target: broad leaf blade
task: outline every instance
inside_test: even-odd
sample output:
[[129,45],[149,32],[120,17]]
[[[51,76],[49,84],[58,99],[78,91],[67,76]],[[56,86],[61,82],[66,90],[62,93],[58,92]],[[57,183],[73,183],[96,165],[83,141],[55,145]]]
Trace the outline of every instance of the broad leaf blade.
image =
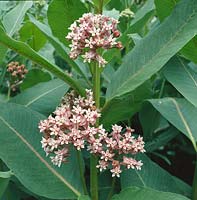
[[179,0],[156,0],[154,1],[155,3],[157,14],[158,18],[159,16],[160,21],[163,21],[166,17],[170,15],[172,11],[176,4]]
[[142,155],[137,158],[143,160],[143,165],[141,170],[140,171],[136,170],[125,170],[121,176],[121,185],[123,189],[129,187],[133,186],[149,188],[155,189],[160,191],[177,193],[180,194],[191,197],[191,187],[182,181],[177,178],[173,176],[163,169],[158,165],[152,161],[145,155]]
[[197,74],[193,71],[190,68],[185,61],[177,57],[170,60],[167,64],[164,70],[164,74],[167,79],[183,96],[195,106],[197,107]]
[[197,151],[196,140],[197,142],[197,131],[196,133],[197,126],[196,121],[197,123],[197,117],[196,112],[197,114],[197,108],[184,99],[172,98],[165,98],[161,99],[157,99],[149,100],[149,101],[154,107],[156,109],[172,124],[183,133],[190,139],[196,151]]
[[[56,36],[60,41],[66,45],[68,44],[68,42],[65,38],[67,34],[69,31],[68,29],[71,24],[77,19],[82,16],[83,13],[87,12],[86,8],[85,7],[81,1],[77,0],[54,0],[50,3],[47,14],[48,18],[48,22],[50,26],[54,36]],[[59,20],[54,20],[54,19],[58,19]]]
[[186,44],[182,50],[179,52],[183,55],[182,56],[194,62],[195,63],[197,63],[197,36],[195,36],[190,42]]
[[148,79],[155,73],[162,68],[164,64],[190,40],[197,32],[197,0],[182,0],[176,7],[173,12],[171,16],[166,19],[161,25],[138,43],[132,51],[125,56],[123,63],[114,75],[112,81],[109,85],[107,92],[107,99],[111,99],[117,96],[120,96],[124,94],[132,91]]
[[53,112],[60,102],[62,97],[67,91],[69,87],[62,81],[58,79],[54,79],[45,83],[40,83],[33,87],[26,90],[20,94],[10,100],[10,102],[21,104],[43,114],[48,115]]
[[20,89],[23,90],[27,89],[37,84],[42,82],[46,82],[51,80],[51,75],[49,73],[39,69],[35,68],[34,68],[30,70],[29,70],[27,74],[26,75],[24,80],[20,86]]
[[31,1],[20,1],[18,5],[9,12],[3,17],[3,24],[9,36],[12,36],[19,28],[27,11],[33,4],[33,2]]
[[20,36],[20,40],[26,43],[33,49],[36,51],[38,51],[44,46],[46,42],[46,38],[42,33],[32,22],[28,21],[27,21],[20,30],[19,32]]
[[146,188],[143,189],[135,187],[130,187],[132,188],[128,188],[122,191],[120,194],[116,195],[113,196],[112,200],[131,200],[132,197],[132,200],[189,200],[189,199],[181,195],[171,193],[167,192],[162,192]]
[[119,121],[128,119],[138,111],[139,111],[140,108],[144,99],[147,99],[151,97],[151,86],[150,82],[147,82],[145,83],[130,94],[128,95],[123,95],[125,96],[115,98],[103,107],[102,112],[101,123],[103,123],[105,127],[108,127],[118,122]]
[[0,133],[0,157],[6,164],[14,173],[15,175],[24,186],[35,194],[49,198],[58,199],[70,199],[77,198],[80,194],[82,188],[79,176],[78,167],[76,159],[76,155],[74,155],[74,152],[70,155],[68,163],[60,168],[54,167],[46,156],[44,152],[41,147],[40,140],[41,142],[41,135],[38,130],[38,124],[40,120],[44,118],[44,116],[23,106],[9,103],[10,104],[0,104],[0,124],[1,128]]

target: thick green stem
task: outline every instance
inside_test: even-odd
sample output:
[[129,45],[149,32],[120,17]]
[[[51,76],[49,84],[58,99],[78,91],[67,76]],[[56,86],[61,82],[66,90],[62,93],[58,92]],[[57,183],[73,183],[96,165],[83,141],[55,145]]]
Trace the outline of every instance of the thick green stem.
[[[90,162],[90,184],[91,196],[92,200],[98,200],[98,177],[96,165],[97,165],[97,160],[98,160],[96,156],[95,155],[91,155]],[[99,109],[100,105],[100,70],[98,65],[96,63],[95,66],[93,76],[93,89],[95,104],[98,109]],[[97,120],[96,125],[98,128],[99,124],[99,120]]]
[[[96,166],[97,164],[98,159],[97,156],[93,155],[91,155],[90,160],[90,186],[91,196],[91,200],[98,200],[98,175]],[[95,63],[95,65],[93,69],[93,92],[94,96],[95,104],[98,110],[100,107],[100,72],[101,74],[100,69],[97,63]],[[99,2],[98,13],[101,14],[102,14],[103,6],[103,0],[100,0]],[[99,120],[97,120],[96,125],[97,128],[99,125]],[[96,8],[95,9],[96,11]]]
[[192,196],[192,200],[197,200],[197,154],[196,156],[196,163],[194,176],[193,181]]
[[112,182],[112,186],[107,198],[107,200],[110,200],[113,194],[116,181],[116,177],[113,177]]
[[87,195],[88,193],[88,192],[85,179],[83,168],[83,160],[82,155],[80,151],[77,151],[77,157],[79,168],[81,180],[83,187],[84,194]]
[[98,13],[101,14],[102,14],[103,6],[103,0],[100,0],[100,3]]

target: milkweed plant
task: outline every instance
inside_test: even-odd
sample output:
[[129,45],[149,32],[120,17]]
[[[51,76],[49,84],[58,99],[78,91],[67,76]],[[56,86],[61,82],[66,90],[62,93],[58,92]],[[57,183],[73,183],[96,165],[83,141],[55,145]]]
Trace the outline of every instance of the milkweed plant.
[[154,0],[122,0],[39,0],[37,1],[0,1],[0,138],[0,200],[30,199],[107,200],[197,200],[197,166],[196,162],[197,148],[196,124],[197,118],[196,86],[197,78],[197,49],[196,45],[197,33],[197,0],[168,1]]

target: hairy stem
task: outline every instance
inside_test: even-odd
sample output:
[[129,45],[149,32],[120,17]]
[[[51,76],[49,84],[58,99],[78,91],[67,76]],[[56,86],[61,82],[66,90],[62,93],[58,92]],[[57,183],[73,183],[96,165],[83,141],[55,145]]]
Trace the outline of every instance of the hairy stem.
[[193,180],[192,195],[192,200],[196,200],[197,198],[197,153],[196,156],[196,163],[194,176]]
[[[91,155],[90,162],[90,184],[91,194],[92,200],[98,200],[98,177],[96,165],[97,165],[97,157],[95,155]],[[99,109],[100,105],[100,70],[98,65],[96,63],[95,66],[93,76],[93,89],[95,104],[98,109]],[[98,128],[99,124],[99,120],[97,120],[96,125]]]
[[85,179],[83,169],[83,160],[82,155],[80,151],[77,151],[77,158],[79,166],[80,176],[83,187],[84,194],[87,195],[88,193],[88,192]]

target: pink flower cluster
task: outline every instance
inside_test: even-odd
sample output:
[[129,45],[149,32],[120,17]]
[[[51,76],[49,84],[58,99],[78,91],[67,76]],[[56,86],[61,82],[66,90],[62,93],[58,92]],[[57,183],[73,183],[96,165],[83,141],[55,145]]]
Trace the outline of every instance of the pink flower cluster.
[[99,49],[104,48],[102,49],[118,48],[122,48],[122,44],[120,42],[116,42],[116,38],[120,36],[120,34],[117,28],[118,21],[112,18],[99,14],[86,13],[80,18],[71,25],[69,29],[71,30],[66,37],[67,39],[72,41],[72,44],[70,45],[71,49],[70,56],[72,59],[76,59],[81,53],[84,59],[84,63],[85,62],[97,61],[99,64],[99,66],[104,66],[107,62],[98,52]]
[[101,171],[108,168],[111,169],[112,175],[119,177],[123,167],[137,169],[141,169],[142,162],[125,155],[135,155],[140,152],[145,152],[143,139],[139,136],[136,140],[132,133],[134,130],[128,127],[124,133],[122,133],[122,127],[117,125],[112,125],[112,131],[109,135],[102,125],[95,127],[96,121],[101,115],[94,105],[93,94],[90,90],[86,90],[86,98],[78,96],[77,98],[73,91],[65,97],[61,106],[56,109],[54,116],[50,115],[47,119],[40,122],[39,126],[40,132],[44,133],[41,143],[48,157],[49,154],[54,165],[61,166],[62,162],[66,162],[69,152],[69,144],[73,145],[78,150],[80,150],[87,147],[87,150],[96,155],[99,156],[99,162],[97,166]]
[[22,81],[27,73],[28,73],[28,71],[25,66],[26,65],[21,64],[23,65],[19,65],[19,63],[17,62],[10,62],[7,66],[7,70],[11,75],[11,88],[14,92],[15,91],[17,86],[21,83],[22,83]]
[[144,153],[145,151],[144,146],[144,142],[142,137],[138,136],[137,140],[133,134],[134,130],[128,127],[127,127],[125,131],[122,131],[122,127],[115,124],[115,125],[112,126],[112,132],[109,134],[105,134],[105,136],[103,137],[99,137],[100,141],[100,144],[102,144],[101,148],[96,151],[98,152],[93,152],[98,154],[100,158],[99,163],[97,166],[100,170],[101,171],[111,167],[112,178],[114,176],[115,176],[119,177],[122,170],[121,168],[125,167],[128,169],[132,168],[133,169],[141,170],[142,162],[130,157],[131,155],[135,155],[138,153]]

